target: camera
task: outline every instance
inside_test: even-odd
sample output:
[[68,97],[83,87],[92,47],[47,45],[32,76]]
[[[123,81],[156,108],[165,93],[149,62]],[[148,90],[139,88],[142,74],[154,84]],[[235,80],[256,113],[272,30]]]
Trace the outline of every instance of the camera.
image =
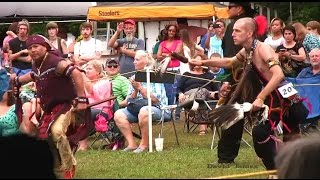
[[213,28],[220,28],[220,24],[213,24]]

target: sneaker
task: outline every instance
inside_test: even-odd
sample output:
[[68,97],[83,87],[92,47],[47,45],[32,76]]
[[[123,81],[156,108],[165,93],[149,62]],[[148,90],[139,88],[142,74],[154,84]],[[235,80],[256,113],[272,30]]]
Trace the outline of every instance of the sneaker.
[[147,150],[146,149],[146,148],[139,147],[132,152],[137,153],[141,153]]
[[116,142],[114,143],[112,147],[112,151],[115,151],[121,148],[122,148],[123,144],[122,146],[122,141],[120,140],[116,140]]
[[131,148],[127,147],[122,150],[120,151],[126,152],[133,151],[137,149],[138,148]]

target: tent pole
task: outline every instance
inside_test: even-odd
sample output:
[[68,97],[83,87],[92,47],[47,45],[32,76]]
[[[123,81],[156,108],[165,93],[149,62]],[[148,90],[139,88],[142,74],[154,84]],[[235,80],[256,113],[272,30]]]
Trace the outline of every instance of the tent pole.
[[[106,38],[106,42],[108,45],[110,34],[110,21],[108,21],[107,24],[107,31]],[[108,48],[109,50],[109,46],[107,46],[107,53],[108,51],[109,53]],[[111,50],[110,49],[110,54],[111,54]]]
[[153,145],[152,128],[152,116],[151,105],[152,107],[151,102],[152,104],[151,99],[151,90],[150,73],[151,67],[149,64],[146,68],[145,66],[146,72],[147,89],[148,106],[148,121],[149,137],[149,152],[153,152]]

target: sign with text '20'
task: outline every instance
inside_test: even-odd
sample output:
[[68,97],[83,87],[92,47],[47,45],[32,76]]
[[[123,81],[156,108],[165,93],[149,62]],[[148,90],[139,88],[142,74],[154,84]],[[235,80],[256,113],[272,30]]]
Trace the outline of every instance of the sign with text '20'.
[[292,83],[287,83],[289,84],[284,85],[279,88],[278,89],[283,98],[287,98],[298,93],[297,90],[295,90]]

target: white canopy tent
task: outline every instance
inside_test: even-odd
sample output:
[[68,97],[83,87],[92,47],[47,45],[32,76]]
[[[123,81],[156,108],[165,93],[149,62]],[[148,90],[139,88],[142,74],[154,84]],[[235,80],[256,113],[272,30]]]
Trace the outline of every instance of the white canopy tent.
[[95,6],[97,2],[0,2],[0,22],[3,23],[8,22],[12,22],[14,19],[18,19],[24,17],[31,21],[34,19],[40,20],[41,19],[59,18],[68,20],[77,19],[86,19],[88,8],[91,6]]

